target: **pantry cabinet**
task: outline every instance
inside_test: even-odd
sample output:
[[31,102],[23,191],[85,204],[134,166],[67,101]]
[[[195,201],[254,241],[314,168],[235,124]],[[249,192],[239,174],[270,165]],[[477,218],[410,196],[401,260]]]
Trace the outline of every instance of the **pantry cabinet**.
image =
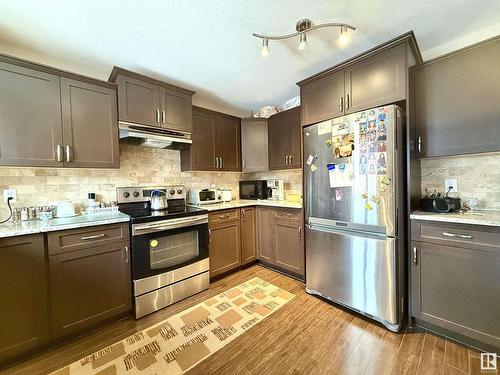
[[195,92],[176,86],[118,67],[114,67],[109,79],[110,82],[115,82],[118,86],[118,105],[119,109],[118,114],[119,121],[143,125],[159,127],[170,130],[190,133],[192,130],[192,96]]
[[119,168],[118,132],[116,92],[115,85],[13,58],[0,55],[0,165],[10,166]]
[[190,147],[181,150],[181,170],[184,171],[190,170],[195,171],[241,171],[241,119],[237,117],[199,107],[194,107],[193,112],[193,124],[192,143]]
[[500,117],[500,66],[500,36],[485,42],[449,54],[425,63],[413,70],[413,85],[417,151],[416,155],[421,158],[500,151],[500,127],[497,122]]
[[300,107],[296,107],[276,114],[270,117],[268,121],[268,138],[269,170],[294,169],[301,167],[301,137],[300,114]]

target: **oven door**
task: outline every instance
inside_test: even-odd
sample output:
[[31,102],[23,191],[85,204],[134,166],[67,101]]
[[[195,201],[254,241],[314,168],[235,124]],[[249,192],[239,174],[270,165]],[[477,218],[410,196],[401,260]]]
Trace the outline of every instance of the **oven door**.
[[131,255],[132,265],[132,273],[134,281],[151,277],[187,267],[203,260],[208,260],[208,214],[165,220],[157,222],[132,225],[132,251]]

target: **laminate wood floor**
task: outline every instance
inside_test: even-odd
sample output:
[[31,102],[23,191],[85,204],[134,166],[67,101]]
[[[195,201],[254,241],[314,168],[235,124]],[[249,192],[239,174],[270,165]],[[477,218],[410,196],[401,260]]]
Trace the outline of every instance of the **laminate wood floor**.
[[255,265],[212,283],[210,289],[139,320],[127,318],[89,333],[30,358],[23,362],[1,371],[2,374],[47,374],[128,336],[146,328],[172,315],[256,276],[293,293],[297,296],[285,306],[190,370],[188,375],[203,374],[393,374],[480,374],[479,353],[423,331],[411,330],[396,334],[369,320],[307,294],[302,283],[259,265]]

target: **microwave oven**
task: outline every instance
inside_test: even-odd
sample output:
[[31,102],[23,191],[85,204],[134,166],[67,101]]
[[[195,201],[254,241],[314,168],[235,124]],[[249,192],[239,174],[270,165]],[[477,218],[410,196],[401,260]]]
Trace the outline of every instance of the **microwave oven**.
[[239,181],[239,195],[240,199],[267,199],[268,190],[267,187],[267,180],[252,180],[248,181]]

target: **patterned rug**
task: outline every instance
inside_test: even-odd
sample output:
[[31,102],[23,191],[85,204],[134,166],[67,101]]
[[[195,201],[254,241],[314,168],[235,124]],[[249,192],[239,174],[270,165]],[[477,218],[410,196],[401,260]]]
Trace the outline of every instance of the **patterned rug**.
[[103,349],[51,374],[54,375],[95,374],[103,375],[126,374],[182,374],[242,334],[251,327],[282,307],[292,299],[294,295],[259,278],[255,278],[241,284],[131,336],[115,344]]

